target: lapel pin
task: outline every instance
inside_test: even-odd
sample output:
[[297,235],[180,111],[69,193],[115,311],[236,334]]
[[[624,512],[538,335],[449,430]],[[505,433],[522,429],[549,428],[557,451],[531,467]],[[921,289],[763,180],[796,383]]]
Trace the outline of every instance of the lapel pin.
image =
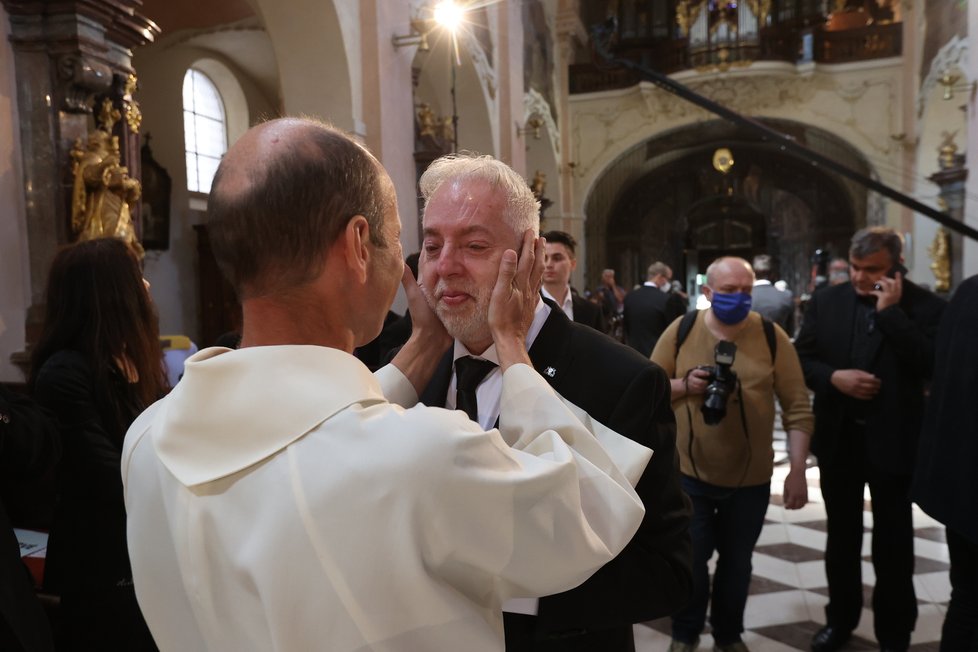
[[554,367],[550,366],[548,366],[544,371],[545,375],[551,378],[555,377],[556,371]]

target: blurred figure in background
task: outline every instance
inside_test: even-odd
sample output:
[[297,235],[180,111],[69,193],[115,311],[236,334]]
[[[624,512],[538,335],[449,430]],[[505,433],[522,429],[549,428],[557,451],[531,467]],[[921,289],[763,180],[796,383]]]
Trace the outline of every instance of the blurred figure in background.
[[672,269],[663,262],[658,261],[651,264],[647,270],[647,279],[643,285],[629,292],[625,298],[623,314],[623,327],[626,343],[645,357],[649,357],[663,331],[676,319],[686,313],[686,304],[680,296],[672,292]]
[[828,282],[829,286],[839,285],[850,280],[849,271],[849,263],[846,259],[840,258],[833,258],[830,262],[828,268]]
[[53,260],[47,287],[45,321],[33,354],[30,382],[38,402],[56,414],[64,453],[57,472],[58,499],[50,535],[45,573],[45,590],[61,595],[60,623],[55,635],[58,650],[123,650],[130,652],[156,649],[136,602],[126,544],[126,523],[120,465],[124,434],[137,415],[165,393],[166,382],[159,340],[157,316],[135,254],[122,240],[107,238],[76,243],[61,250]]
[[788,290],[783,290],[773,284],[773,263],[770,255],[764,254],[754,256],[753,267],[756,278],[752,292],[752,309],[780,326],[791,338],[795,333],[795,303],[792,293]]
[[615,270],[610,268],[602,270],[601,281],[594,294],[599,298],[598,305],[600,305],[607,333],[620,342],[624,342],[623,317],[624,299],[627,292],[615,281]]

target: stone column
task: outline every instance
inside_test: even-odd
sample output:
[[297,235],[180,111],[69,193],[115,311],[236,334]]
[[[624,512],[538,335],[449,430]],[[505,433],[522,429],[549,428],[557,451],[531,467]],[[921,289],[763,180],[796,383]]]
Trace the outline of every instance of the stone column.
[[[126,81],[132,73],[131,48],[149,42],[161,31],[153,22],[136,13],[141,0],[1,0],[8,12],[18,91],[17,99],[24,180],[29,265],[30,307],[27,314],[26,337],[28,343],[35,341],[40,326],[48,266],[57,248],[72,239],[70,228],[71,166],[70,150],[75,142],[88,136],[94,98],[108,96],[126,117]],[[127,165],[137,179],[139,168],[139,139],[125,118],[116,127],[120,142],[122,164]]]
[[574,160],[570,127],[569,68],[574,62],[575,44],[587,44],[588,36],[579,14],[579,0],[561,0],[558,6],[556,21],[555,69],[557,74],[556,99],[560,147],[559,176],[556,207],[554,211],[557,215],[548,219],[548,225],[572,234],[578,242],[577,259],[583,263],[578,265],[571,280],[572,285],[582,289],[588,286],[585,279],[594,275],[589,262],[588,250],[593,244],[585,239],[584,217],[574,203],[575,191],[575,174],[576,164]]
[[[930,176],[929,180],[939,186],[942,207],[954,220],[963,221],[965,212],[965,185],[968,174],[964,156],[957,153],[952,140],[942,148],[939,163],[939,171]],[[963,253],[964,237],[941,226],[949,234],[949,254],[951,265],[951,289],[955,288],[964,278]]]
[[523,126],[524,88],[524,36],[521,3],[514,0],[504,0],[493,7],[498,16],[498,35],[499,45],[496,51],[496,68],[499,74],[499,135],[500,141],[499,158],[507,163],[517,172],[526,177],[526,155],[523,141],[517,133],[517,128]]

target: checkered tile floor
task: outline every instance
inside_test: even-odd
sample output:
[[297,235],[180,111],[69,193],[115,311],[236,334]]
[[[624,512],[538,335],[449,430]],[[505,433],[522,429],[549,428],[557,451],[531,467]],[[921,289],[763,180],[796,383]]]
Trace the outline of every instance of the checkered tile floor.
[[[826,518],[819,487],[818,467],[808,469],[810,503],[801,510],[788,511],[781,507],[781,486],[788,470],[785,462],[776,466],[766,523],[754,552],[751,590],[746,609],[744,641],[752,652],[775,652],[808,650],[811,637],[825,622],[824,607],[828,600],[823,558],[825,542]],[[938,650],[942,623],[950,594],[948,571],[949,566],[943,526],[926,515],[914,506],[916,566],[914,578],[919,614],[910,649],[916,651]],[[864,609],[860,624],[845,650],[878,650],[872,630],[871,593],[875,578],[870,558],[870,539],[869,532],[872,522],[868,493],[864,521],[867,527],[863,550]],[[637,652],[662,652],[668,649],[670,626],[669,618],[635,626]],[[713,641],[708,628],[701,639],[699,650],[713,650]],[[783,433],[776,433],[776,460],[784,457]]]

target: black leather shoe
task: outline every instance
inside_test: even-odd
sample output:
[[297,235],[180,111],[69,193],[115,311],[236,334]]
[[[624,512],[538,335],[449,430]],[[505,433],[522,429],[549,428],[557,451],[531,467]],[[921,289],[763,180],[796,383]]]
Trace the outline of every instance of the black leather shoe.
[[814,635],[811,641],[811,648],[812,652],[834,652],[840,649],[847,642],[851,635],[851,631],[844,631],[830,625],[826,625],[817,631]]

